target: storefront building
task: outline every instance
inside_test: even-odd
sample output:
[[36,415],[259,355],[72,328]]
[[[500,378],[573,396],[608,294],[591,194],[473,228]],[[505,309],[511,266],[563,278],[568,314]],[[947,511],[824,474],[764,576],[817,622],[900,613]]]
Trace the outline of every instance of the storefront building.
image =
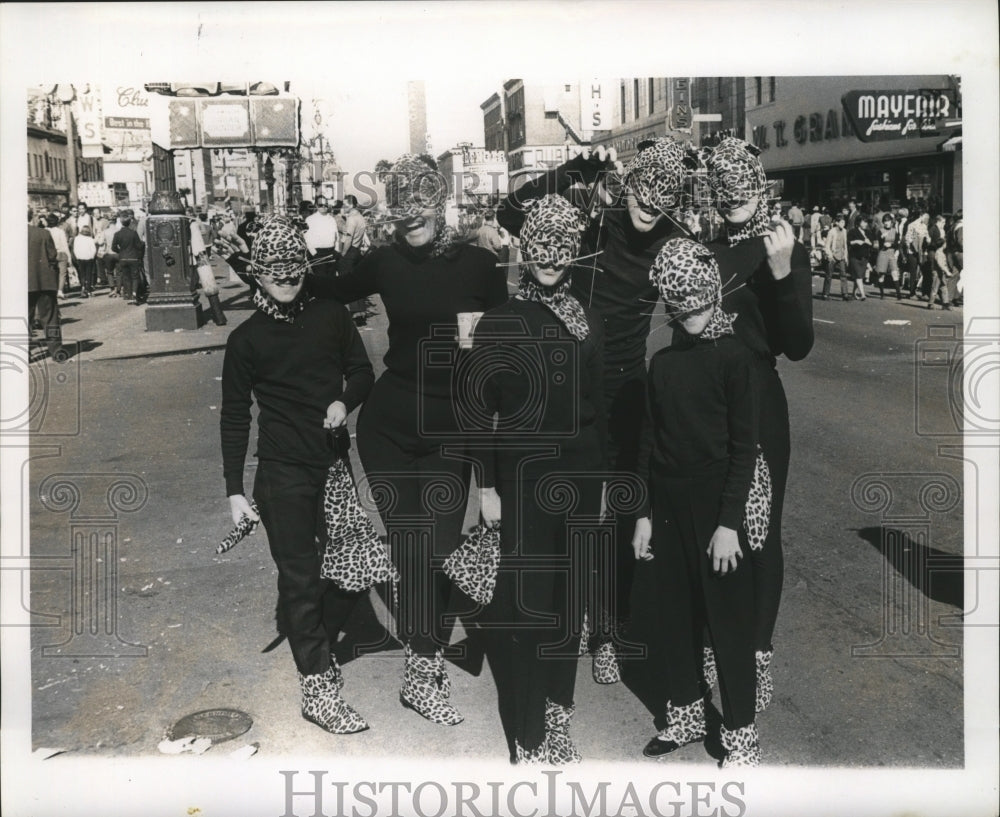
[[[778,181],[773,194],[785,202],[798,201],[805,206],[839,206],[853,198],[862,210],[875,211],[881,199],[902,205],[908,202],[949,214],[962,207],[962,170],[960,140],[954,138],[961,126],[961,95],[955,79],[944,75],[917,76],[817,77],[776,77],[771,95],[746,94],[746,125],[750,140],[761,149],[761,158],[769,178]],[[948,103],[933,123],[902,136],[908,122],[920,121],[915,105],[923,91],[945,92]],[[856,132],[841,100],[852,91],[873,91],[862,104],[870,108],[865,135],[879,140],[863,141]]]

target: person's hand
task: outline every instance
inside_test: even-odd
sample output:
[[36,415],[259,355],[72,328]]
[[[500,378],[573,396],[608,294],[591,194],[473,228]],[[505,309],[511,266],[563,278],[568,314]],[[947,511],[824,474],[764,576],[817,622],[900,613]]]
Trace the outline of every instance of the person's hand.
[[327,408],[326,416],[323,423],[323,427],[327,429],[336,429],[343,425],[346,420],[348,412],[345,404],[340,401],[335,401]]
[[791,273],[791,257],[795,241],[793,227],[786,221],[781,221],[764,234],[764,241],[769,267],[774,280],[782,280]]
[[479,492],[480,498],[480,513],[484,523],[487,528],[492,528],[499,524],[501,519],[501,500],[494,486],[487,488],[481,488]]
[[654,556],[650,546],[652,533],[651,521],[649,517],[640,517],[636,521],[632,542],[635,559],[645,561],[653,560]]
[[712,570],[719,575],[725,575],[729,572],[734,572],[737,568],[739,559],[744,556],[739,545],[737,532],[731,528],[719,526],[714,533],[709,545],[707,552],[712,562]]
[[229,496],[229,500],[232,520],[234,524],[238,524],[245,515],[256,522],[260,519],[258,514],[253,511],[249,503],[243,494]]

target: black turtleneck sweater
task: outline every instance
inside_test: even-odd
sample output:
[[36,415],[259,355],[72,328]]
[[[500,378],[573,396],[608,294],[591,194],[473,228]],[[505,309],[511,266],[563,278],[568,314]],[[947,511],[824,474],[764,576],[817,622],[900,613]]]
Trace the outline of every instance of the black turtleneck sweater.
[[[646,413],[640,442],[638,474],[650,485],[658,478],[687,478],[726,477],[720,499],[717,524],[736,530],[740,528],[755,467],[759,408],[755,372],[750,351],[735,335],[727,335],[711,342],[694,338],[680,331],[672,345],[652,356],[649,368]],[[649,515],[648,506],[640,515]]]
[[505,273],[496,266],[496,257],[486,249],[459,243],[435,258],[398,242],[376,249],[362,259],[350,274],[334,278],[308,277],[309,290],[320,297],[333,297],[345,304],[376,293],[380,295],[388,318],[388,349],[383,360],[388,372],[427,394],[450,395],[454,360],[444,360],[456,348],[457,314],[464,312],[484,312],[507,301],[508,293]]
[[243,470],[248,446],[252,397],[258,402],[258,458],[328,468],[337,456],[331,436],[323,426],[328,406],[335,401],[343,402],[349,413],[366,399],[375,378],[362,340],[347,310],[337,302],[311,299],[292,323],[279,321],[258,310],[232,332],[228,338],[223,366],[220,426],[227,496],[244,493]]

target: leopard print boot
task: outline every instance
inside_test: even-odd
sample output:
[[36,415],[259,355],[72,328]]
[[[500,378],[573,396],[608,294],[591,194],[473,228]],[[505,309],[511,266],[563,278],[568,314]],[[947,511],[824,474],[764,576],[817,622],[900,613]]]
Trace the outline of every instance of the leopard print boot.
[[666,716],[667,726],[648,742],[643,751],[645,757],[658,758],[674,752],[682,746],[703,739],[707,733],[704,699],[700,698],[690,704],[676,708],[668,701],[666,708]]
[[307,675],[298,674],[302,697],[301,713],[303,718],[334,734],[350,734],[366,730],[370,725],[348,704],[339,696],[338,677],[341,687],[343,683],[338,667],[336,673],[332,663],[327,672]]
[[726,751],[726,755],[721,764],[721,768],[746,767],[755,767],[761,765],[761,751],[758,732],[755,722],[731,731],[722,726],[721,731],[721,742]]
[[613,640],[608,640],[601,642],[594,653],[592,671],[594,681],[599,684],[613,684],[621,681],[621,673],[615,646]]
[[549,764],[556,765],[563,765],[582,762],[582,757],[569,735],[569,726],[575,711],[575,706],[565,707],[547,699],[545,714],[545,733],[546,759]]
[[446,700],[441,687],[437,656],[429,657],[421,656],[413,652],[408,644],[404,648],[405,661],[403,685],[399,696],[403,705],[414,710],[427,719],[435,723],[453,725],[462,722],[463,716]]
[[534,750],[529,751],[524,749],[515,739],[515,765],[542,765],[546,760],[546,741],[543,741],[541,745]]
[[444,698],[450,697],[451,691],[451,684],[442,650],[438,650],[435,654],[435,663],[437,676],[436,680],[441,694]]
[[717,666],[715,656],[712,647],[707,645],[703,647],[703,664],[702,671],[703,679],[709,693],[717,683],[718,677]]
[[773,678],[771,670],[771,663],[773,656],[773,650],[755,652],[756,662],[756,712],[760,713],[771,703],[773,696]]

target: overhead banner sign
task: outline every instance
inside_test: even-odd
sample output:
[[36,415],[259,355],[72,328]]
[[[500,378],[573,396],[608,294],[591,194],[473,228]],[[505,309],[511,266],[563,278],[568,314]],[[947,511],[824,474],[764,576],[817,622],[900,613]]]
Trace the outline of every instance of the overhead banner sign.
[[847,93],[841,98],[845,113],[850,120],[859,139],[864,142],[940,136],[947,120],[958,119],[959,115],[955,91],[951,89],[923,89],[919,90],[855,90]]
[[170,145],[172,149],[217,148],[296,147],[299,140],[299,100],[295,97],[268,96],[244,98],[233,97],[191,98],[173,98],[169,100]]

